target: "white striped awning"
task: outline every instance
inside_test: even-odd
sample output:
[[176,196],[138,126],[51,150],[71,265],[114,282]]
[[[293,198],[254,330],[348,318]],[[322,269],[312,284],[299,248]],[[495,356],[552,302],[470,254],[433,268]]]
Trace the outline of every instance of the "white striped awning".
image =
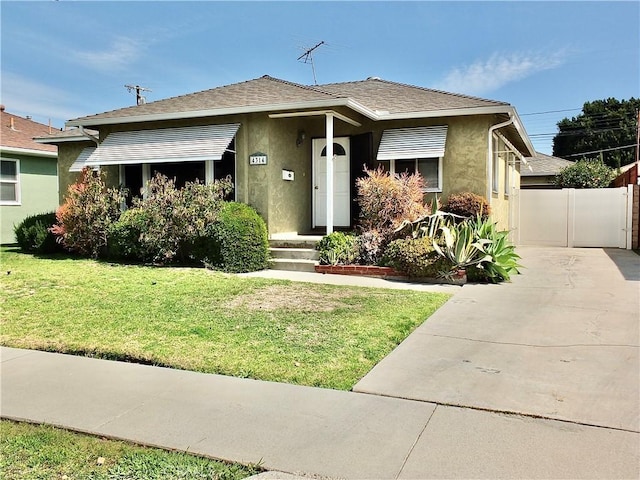
[[82,151],[78,157],[73,163],[69,169],[69,172],[80,172],[86,166],[87,166],[86,162],[96,149],[96,147],[85,147]]
[[383,133],[377,156],[377,160],[393,160],[440,157],[444,156],[447,133],[447,125],[435,126],[393,129],[383,131]]
[[220,160],[239,129],[240,124],[223,124],[221,125],[211,125],[115,132],[109,134],[102,143],[85,157],[83,164],[79,164],[80,158],[74,162],[72,168],[77,168],[113,165],[136,164]]

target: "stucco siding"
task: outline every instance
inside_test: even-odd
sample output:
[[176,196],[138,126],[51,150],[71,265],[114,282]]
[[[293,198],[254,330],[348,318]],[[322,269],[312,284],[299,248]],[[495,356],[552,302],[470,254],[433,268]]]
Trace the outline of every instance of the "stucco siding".
[[18,224],[28,216],[54,211],[58,206],[58,190],[57,167],[56,158],[32,157],[23,155],[7,154],[2,153],[2,158],[19,160],[20,170],[20,205],[0,205],[0,214],[1,220],[0,227],[1,233],[0,244],[15,243],[14,226]]

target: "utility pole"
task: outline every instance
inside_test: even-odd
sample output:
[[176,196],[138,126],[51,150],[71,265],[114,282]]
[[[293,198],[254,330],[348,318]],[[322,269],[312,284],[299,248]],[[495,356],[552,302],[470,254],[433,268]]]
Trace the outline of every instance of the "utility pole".
[[136,104],[138,105],[142,105],[146,103],[146,98],[140,94],[142,93],[140,92],[146,91],[150,92],[152,91],[148,88],[139,86],[140,85],[125,85],[125,88],[131,93],[134,89],[136,93]]
[[297,60],[300,61],[302,60],[305,63],[311,63],[313,76],[314,80],[314,84],[317,85],[315,70],[312,53],[313,51],[325,43],[323,40],[313,47],[306,50]]
[[640,109],[638,109],[636,113],[637,130],[636,145],[636,183],[640,186]]

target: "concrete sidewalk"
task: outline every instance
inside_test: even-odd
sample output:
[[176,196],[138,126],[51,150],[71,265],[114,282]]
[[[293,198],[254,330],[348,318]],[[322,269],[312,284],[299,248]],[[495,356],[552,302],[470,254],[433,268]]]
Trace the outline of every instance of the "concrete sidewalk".
[[2,363],[1,415],[5,418],[52,424],[84,432],[194,453],[236,462],[262,462],[263,467],[277,471],[325,477],[386,479],[439,478],[639,478],[638,434],[561,422],[507,415],[378,396],[242,379],[110,361],[8,348],[2,348],[0,352]]
[[[355,388],[360,392],[344,392],[1,347],[0,415],[6,418],[48,423],[72,429],[244,463],[261,461],[264,468],[319,477],[360,478],[640,478],[640,453],[638,376],[640,256],[620,250],[551,249],[519,248],[526,270],[509,285],[408,286],[456,293],[452,299],[366,376]],[[376,279],[308,274],[281,277],[296,280],[400,288],[403,284]]]

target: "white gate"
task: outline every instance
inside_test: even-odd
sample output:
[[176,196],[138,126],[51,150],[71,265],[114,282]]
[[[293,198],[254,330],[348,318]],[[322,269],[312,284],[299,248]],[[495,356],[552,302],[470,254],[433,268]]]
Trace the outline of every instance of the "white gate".
[[629,195],[625,187],[618,188],[544,190],[526,189],[520,191],[520,209],[518,235],[518,244],[525,245],[580,247],[603,247],[626,248],[630,217],[627,213],[629,209]]

